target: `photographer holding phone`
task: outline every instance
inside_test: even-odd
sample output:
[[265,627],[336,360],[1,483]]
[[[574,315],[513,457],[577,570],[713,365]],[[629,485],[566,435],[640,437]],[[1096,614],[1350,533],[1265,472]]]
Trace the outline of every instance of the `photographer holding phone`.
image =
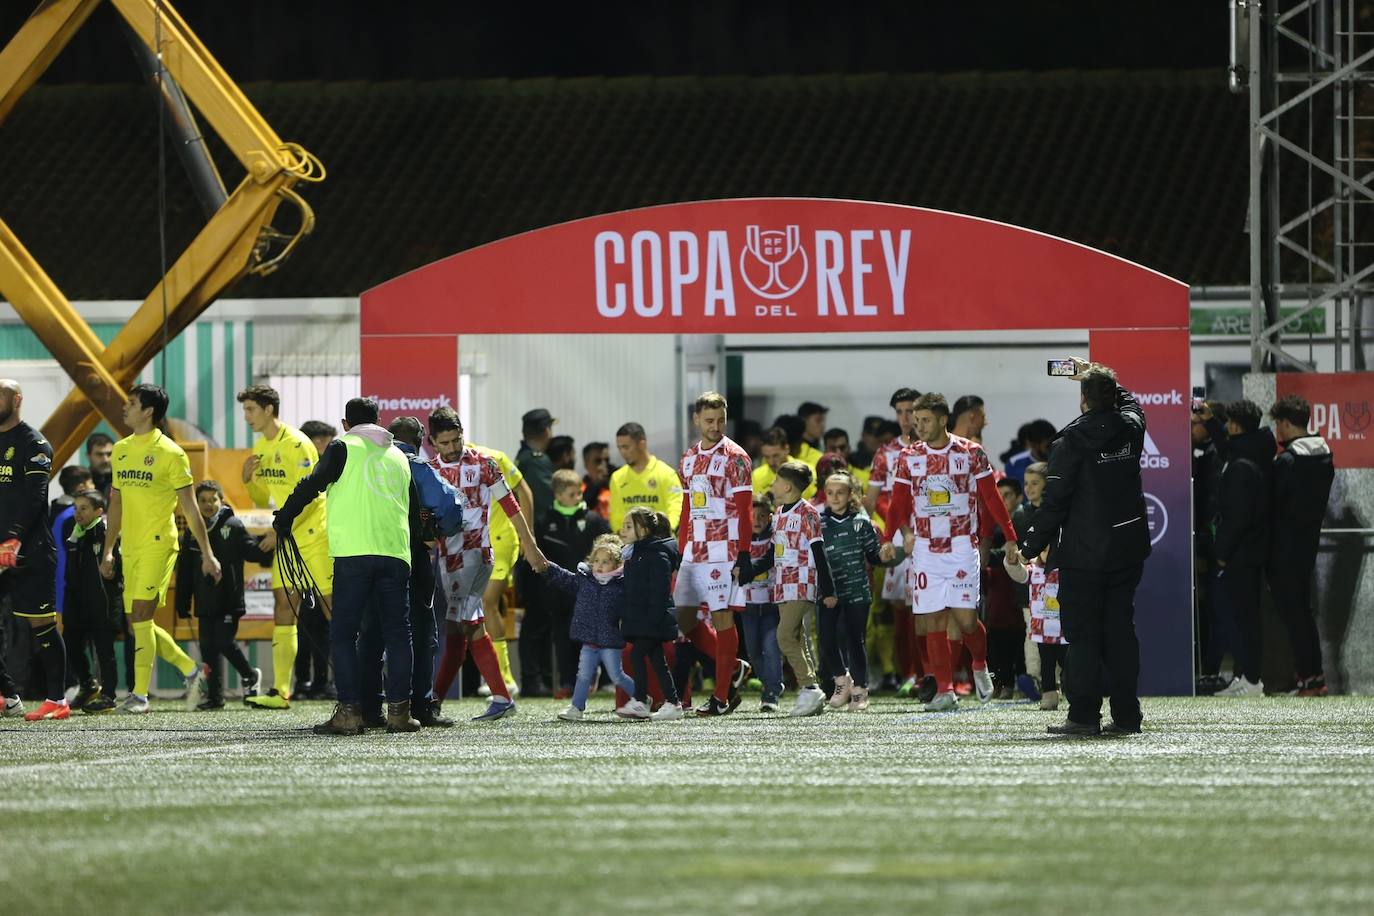
[[[1069,649],[1062,683],[1070,706],[1066,723],[1048,728],[1051,734],[1071,736],[1122,735],[1140,732],[1142,717],[1138,698],[1139,646],[1134,625],[1134,594],[1151,548],[1139,466],[1145,433],[1145,415],[1131,393],[1119,385],[1112,369],[1074,358],[1071,379],[1080,383],[1082,415],[1067,425],[1051,445],[1047,482],[1041,504],[1017,547],[1019,558],[1035,558],[1049,546],[1048,569],[1059,569],[1061,618]],[[1101,672],[1104,664],[1109,678],[1112,721],[1104,730],[1100,724],[1103,695]],[[1063,375],[1062,361],[1050,361],[1050,375]]]

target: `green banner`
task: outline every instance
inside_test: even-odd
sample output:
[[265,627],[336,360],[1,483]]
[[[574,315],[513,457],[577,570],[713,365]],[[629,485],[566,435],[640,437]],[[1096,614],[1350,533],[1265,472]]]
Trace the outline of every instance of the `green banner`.
[[[1190,330],[1193,335],[1237,336],[1249,336],[1251,313],[1249,307],[1218,307],[1192,306],[1190,310]],[[1284,334],[1309,334],[1322,335],[1326,333],[1326,312],[1324,308],[1317,308],[1299,317],[1292,318],[1283,329]],[[1281,315],[1285,317],[1294,316],[1301,310],[1296,306],[1281,307]]]

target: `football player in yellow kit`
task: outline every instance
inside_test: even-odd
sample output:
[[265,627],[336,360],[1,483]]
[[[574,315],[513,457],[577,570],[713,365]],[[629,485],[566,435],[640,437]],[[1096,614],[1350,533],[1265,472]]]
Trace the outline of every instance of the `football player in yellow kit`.
[[[260,507],[281,508],[300,480],[308,476],[320,459],[313,441],[300,431],[279,421],[280,394],[268,386],[254,385],[238,393],[237,401],[243,405],[244,419],[260,437],[243,467],[243,480],[253,501]],[[281,570],[281,553],[274,554],[272,581],[274,601],[274,622],[272,643],[273,687],[267,693],[244,698],[247,705],[267,709],[289,709],[292,677],[298,646],[297,613],[302,597],[289,591]],[[328,551],[325,499],[323,492],[304,509],[292,525],[292,533],[328,617],[332,595],[333,563]],[[264,551],[276,548],[276,532],[268,532],[259,544]]]

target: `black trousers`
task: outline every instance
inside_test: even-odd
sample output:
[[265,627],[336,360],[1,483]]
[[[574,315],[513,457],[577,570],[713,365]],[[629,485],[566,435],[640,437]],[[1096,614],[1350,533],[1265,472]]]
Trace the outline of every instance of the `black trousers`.
[[317,597],[299,611],[298,628],[304,631],[300,640],[294,670],[297,685],[310,683],[315,691],[322,690],[329,682],[329,622]]
[[1268,581],[1277,612],[1287,631],[1291,645],[1295,671],[1300,681],[1322,674],[1323,670],[1320,641],[1311,599],[1313,566],[1299,559],[1298,566],[1271,566],[1268,571]]
[[[553,673],[552,616],[549,599],[541,585],[539,576],[522,560],[515,566],[515,574],[525,613],[520,629],[518,651],[521,667],[522,693],[529,697],[547,696],[551,688]],[[573,670],[575,676],[576,664],[574,659]]]
[[1257,566],[1241,566],[1232,564],[1225,567],[1222,573],[1222,583],[1230,600],[1238,635],[1239,651],[1237,661],[1238,672],[1251,682],[1259,682],[1262,676],[1263,652],[1263,632],[1261,610],[1262,569]]
[[117,670],[114,652],[114,634],[108,619],[89,621],[70,614],[64,616],[64,632],[68,661],[68,668],[81,687],[88,687],[95,681],[86,649],[87,641],[91,644],[95,655],[100,677],[101,693],[114,700],[117,683]]
[[987,662],[995,683],[999,687],[1014,685],[1017,675],[1025,673],[1024,630],[1019,627],[1015,629],[1005,628],[988,628],[987,633]]
[[1038,643],[1037,647],[1041,665],[1041,686],[1043,691],[1058,691],[1058,676],[1057,669],[1065,666],[1068,646],[1064,644],[1050,644]]
[[868,687],[868,675],[865,638],[869,609],[869,603],[855,603],[849,604],[841,602],[835,608],[828,608],[822,603],[818,605],[818,632],[822,660],[828,677],[833,679],[848,671],[856,687]]
[[677,704],[680,700],[673,678],[668,669],[661,641],[649,639],[631,640],[631,663],[635,687],[635,698],[641,702],[647,702],[648,694],[648,665],[652,665],[659,682],[666,703]]
[[571,691],[575,685],[580,653],[581,645],[570,638],[570,630],[575,602],[565,595],[550,595],[553,651],[557,667],[557,681],[560,687]]
[[236,641],[239,618],[231,614],[217,614],[198,618],[201,656],[210,669],[208,681],[208,696],[211,701],[223,700],[223,660],[227,659],[242,679],[247,680],[253,676],[253,669]]
[[1139,728],[1142,716],[1138,697],[1139,645],[1134,624],[1134,596],[1143,572],[1143,563],[1122,569],[1107,571],[1061,568],[1059,596],[1064,634],[1070,644],[1064,672],[1064,692],[1069,702],[1068,720],[1081,724],[1095,724],[1100,721],[1103,698],[1102,672],[1105,667],[1110,693],[1110,709],[1113,720],[1122,727]]

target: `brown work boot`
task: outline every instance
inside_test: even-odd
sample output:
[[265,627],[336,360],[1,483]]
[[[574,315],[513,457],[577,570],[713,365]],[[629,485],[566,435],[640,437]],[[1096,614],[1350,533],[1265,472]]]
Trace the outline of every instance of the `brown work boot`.
[[363,734],[363,726],[361,706],[357,704],[349,704],[337,703],[330,719],[325,722],[313,727],[313,733],[320,735],[347,735],[354,736]]
[[389,703],[387,714],[387,733],[396,733],[415,732],[421,730],[422,726],[418,720],[411,717],[410,712],[411,703],[409,699],[398,703]]

